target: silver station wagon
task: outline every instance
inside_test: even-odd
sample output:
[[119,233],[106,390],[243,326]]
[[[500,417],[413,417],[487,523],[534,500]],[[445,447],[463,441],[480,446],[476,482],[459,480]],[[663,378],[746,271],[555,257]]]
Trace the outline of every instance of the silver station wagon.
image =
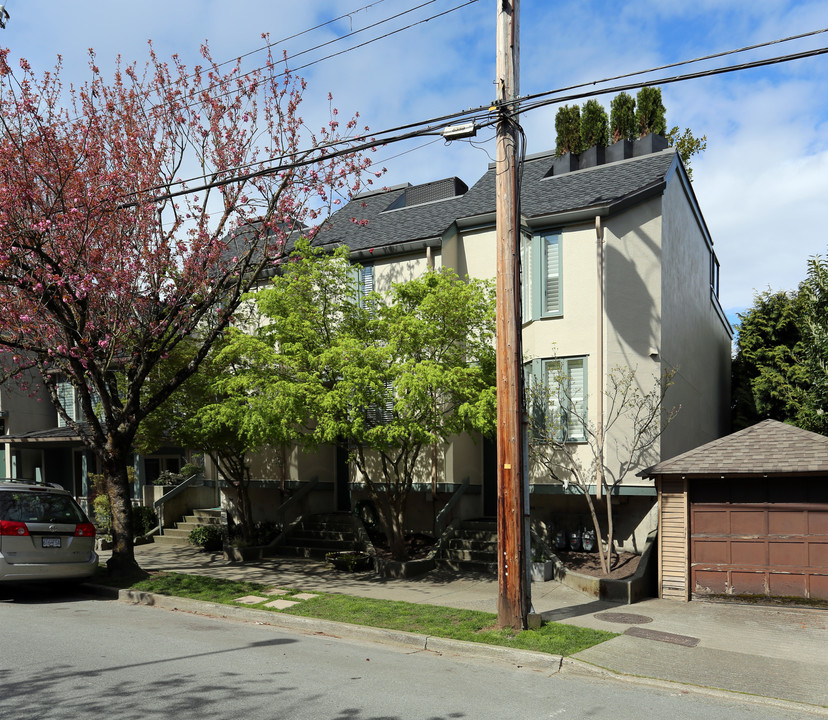
[[22,482],[0,482],[0,582],[28,582],[40,580],[78,580],[93,576],[99,560],[95,550],[95,528],[69,493],[60,487]]

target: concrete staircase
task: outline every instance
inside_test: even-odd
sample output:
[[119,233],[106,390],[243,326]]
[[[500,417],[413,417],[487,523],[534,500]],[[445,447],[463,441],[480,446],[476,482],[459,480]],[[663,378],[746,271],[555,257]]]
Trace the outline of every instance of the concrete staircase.
[[470,573],[497,574],[497,522],[493,520],[465,520],[456,531],[454,535],[445,542],[437,560],[438,567],[461,573]]
[[217,509],[193,509],[191,515],[183,516],[181,520],[175,524],[175,528],[164,528],[163,535],[154,536],[154,543],[169,546],[191,546],[188,539],[191,531],[198,526],[209,525],[219,525],[221,521],[221,511]]
[[309,516],[303,519],[288,530],[285,542],[272,549],[274,553],[283,556],[311,558],[324,558],[327,552],[363,550],[355,529],[353,516],[349,513],[328,513]]

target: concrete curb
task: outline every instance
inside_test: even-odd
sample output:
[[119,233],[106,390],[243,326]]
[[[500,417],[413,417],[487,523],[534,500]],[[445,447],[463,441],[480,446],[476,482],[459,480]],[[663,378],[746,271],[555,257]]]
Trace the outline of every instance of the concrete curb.
[[127,604],[138,604],[167,610],[180,611],[220,618],[258,623],[291,630],[310,635],[321,635],[396,646],[415,651],[428,651],[443,655],[453,655],[509,663],[519,667],[551,674],[559,672],[563,661],[562,656],[472,642],[423,635],[415,633],[317,619],[176,597],[131,590],[118,590],[101,586],[86,586],[95,594]]
[[683,682],[621,672],[572,657],[562,657],[561,674],[569,673],[587,675],[604,679],[662,689],[674,692],[678,689],[682,691],[732,701],[737,695],[742,702],[806,713],[828,718],[828,708],[822,706],[778,698],[747,693],[737,690],[730,690]]

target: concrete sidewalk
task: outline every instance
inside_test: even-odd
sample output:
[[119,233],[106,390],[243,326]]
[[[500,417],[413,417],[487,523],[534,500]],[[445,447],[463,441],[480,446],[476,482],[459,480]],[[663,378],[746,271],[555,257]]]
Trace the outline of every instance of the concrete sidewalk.
[[[649,599],[631,606],[600,602],[556,582],[532,583],[532,607],[546,620],[621,633],[619,637],[576,654],[564,667],[568,669],[604,669],[616,675],[644,678],[741,693],[811,705],[817,714],[828,716],[828,610],[763,606],[695,601],[688,603]],[[166,570],[257,582],[283,587],[496,612],[497,586],[496,578],[458,576],[438,570],[411,580],[379,578],[370,573],[340,573],[321,562],[274,558],[243,564],[225,563],[220,553],[206,553],[190,548],[173,548],[150,544],[136,547],[136,559],[144,569]]]

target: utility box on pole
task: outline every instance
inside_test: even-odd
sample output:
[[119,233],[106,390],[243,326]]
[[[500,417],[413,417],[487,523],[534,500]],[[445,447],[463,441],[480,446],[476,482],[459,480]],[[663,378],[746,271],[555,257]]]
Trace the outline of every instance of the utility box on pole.
[[526,629],[530,603],[526,568],[527,559],[524,485],[522,367],[520,292],[520,237],[518,125],[517,116],[519,37],[519,0],[498,0],[497,41],[497,154],[496,158],[497,310],[497,468],[498,589],[498,627],[503,628]]

